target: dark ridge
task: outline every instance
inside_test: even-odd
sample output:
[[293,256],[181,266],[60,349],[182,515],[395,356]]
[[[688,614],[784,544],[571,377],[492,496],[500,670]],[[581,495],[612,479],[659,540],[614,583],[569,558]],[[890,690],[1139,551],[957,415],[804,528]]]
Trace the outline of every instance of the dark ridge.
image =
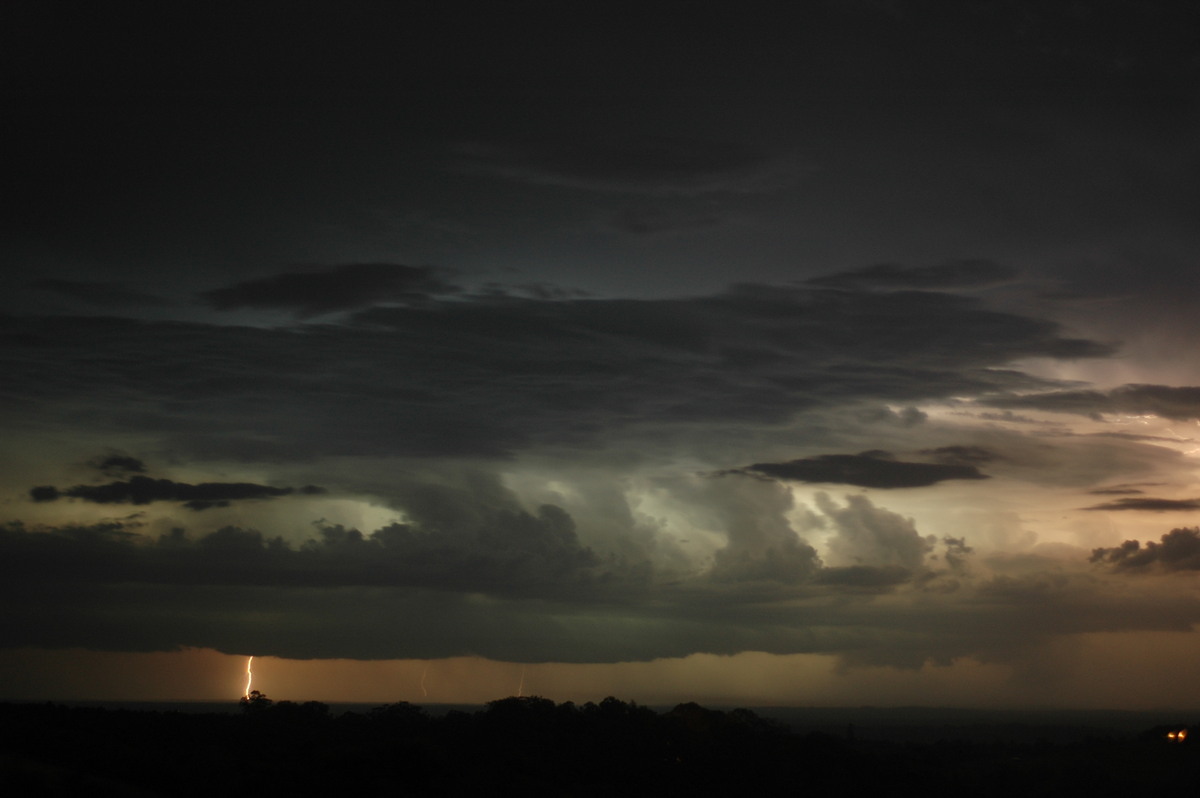
[[254,691],[234,712],[139,711],[49,704],[0,704],[0,780],[21,795],[295,796],[300,795],[615,795],[675,796],[790,793],[800,784],[811,794],[883,794],[900,782],[920,794],[991,796],[1073,793],[1104,795],[1148,794],[1193,786],[1200,726],[1160,725],[1136,735],[1098,737],[1074,743],[996,741],[978,742],[948,736],[931,743],[868,740],[851,725],[837,733],[799,733],[747,709],[715,710],[689,702],[661,712],[614,698],[578,705],[534,697],[508,697],[474,712],[451,710],[437,717],[406,701],[334,715],[325,703],[273,701]]

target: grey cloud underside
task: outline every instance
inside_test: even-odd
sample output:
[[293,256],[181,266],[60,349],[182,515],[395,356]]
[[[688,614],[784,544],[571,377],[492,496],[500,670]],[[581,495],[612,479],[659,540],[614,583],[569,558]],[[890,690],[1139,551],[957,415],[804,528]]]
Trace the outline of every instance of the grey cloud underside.
[[1051,322],[992,310],[970,297],[928,292],[867,293],[743,285],[718,295],[678,300],[542,300],[505,297],[431,300],[418,307],[378,307],[358,313],[350,324],[267,329],[84,318],[9,318],[0,320],[0,361],[7,377],[0,400],[21,413],[49,413],[86,391],[97,429],[158,433],[192,454],[286,457],[346,454],[501,456],[542,443],[588,443],[640,425],[782,423],[801,410],[861,403],[901,402],[1047,387],[1048,383],[1002,367],[1016,358],[1035,356],[1067,358],[1108,356],[1110,348],[1090,341],[1064,338]]
[[988,478],[972,465],[906,462],[862,454],[856,455],[832,454],[780,463],[757,463],[738,470],[742,473],[760,474],[782,480],[812,483],[844,484],[876,488],[909,488],[930,486],[946,480],[957,479],[978,480]]
[[1174,420],[1191,420],[1200,418],[1200,387],[1188,386],[1181,387],[1145,384],[1128,384],[1107,392],[1092,390],[1070,390],[989,397],[982,402],[994,407],[1035,409],[1090,416],[1105,414],[1152,414]]

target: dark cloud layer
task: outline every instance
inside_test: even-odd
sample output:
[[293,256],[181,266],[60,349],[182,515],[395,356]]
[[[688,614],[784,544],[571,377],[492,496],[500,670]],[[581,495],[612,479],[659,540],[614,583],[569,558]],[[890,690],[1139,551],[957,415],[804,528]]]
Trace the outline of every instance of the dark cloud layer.
[[1174,529],[1163,535],[1160,542],[1147,541],[1143,547],[1137,540],[1125,541],[1121,546],[1110,548],[1098,548],[1093,551],[1090,561],[1112,565],[1117,569],[1131,571],[1157,569],[1170,571],[1185,570],[1200,570],[1200,529],[1193,527]]
[[[1181,500],[1146,497],[1127,497],[1088,507],[1083,509],[1097,511],[1148,511],[1155,512],[1200,510],[1200,499],[1185,499]],[[1136,493],[1141,491],[1131,490],[1111,491],[1093,491],[1093,493],[1112,493],[1117,492]]]
[[1057,391],[1011,396],[990,397],[984,400],[985,404],[998,407],[1027,408],[1094,416],[1105,413],[1152,414],[1174,420],[1191,420],[1200,418],[1200,387],[1188,386],[1179,387],[1143,384],[1128,384],[1110,391],[1082,390]]
[[80,281],[52,278],[40,278],[27,284],[27,288],[55,293],[91,305],[103,307],[138,306],[154,306],[167,304],[164,299],[128,286],[119,282]]
[[675,136],[641,136],[630,138],[571,143],[545,142],[535,148],[504,144],[476,143],[460,145],[457,153],[464,169],[516,180],[597,190],[642,193],[672,193],[689,194],[719,191],[754,191],[769,187],[769,167],[772,160],[766,153],[742,143]]
[[[134,475],[128,481],[117,481],[99,485],[78,485],[61,491],[52,486],[39,486],[30,490],[31,499],[38,502],[50,502],[65,497],[101,504],[127,504],[142,505],[157,501],[171,501],[180,502],[190,509],[199,510],[228,505],[232,500],[265,499],[289,495],[298,491],[289,487],[275,487],[250,483],[202,483],[196,485]],[[314,486],[299,488],[298,493],[310,495],[323,492],[321,488]]]
[[296,549],[279,537],[269,538],[257,530],[225,526],[193,540],[181,528],[152,540],[139,534],[138,525],[113,522],[83,526],[26,528],[18,523],[8,523],[4,533],[5,559],[12,579],[81,583],[130,582],[157,585],[196,584],[270,587],[418,587],[506,596],[585,592],[606,573],[600,558],[578,542],[572,518],[559,508],[548,505],[531,514],[523,511],[493,511],[482,526],[448,530],[408,524],[391,524],[369,535],[337,525],[317,524],[317,536]]
[[908,582],[913,574],[906,568],[898,566],[872,567],[855,565],[857,566],[831,567],[823,570],[818,578],[821,584],[870,589],[889,588]]
[[614,228],[636,235],[649,235],[706,228],[718,225],[721,221],[719,215],[710,210],[686,208],[682,209],[657,206],[625,207],[608,221]]
[[202,293],[203,300],[218,311],[245,308],[287,310],[302,318],[364,307],[377,303],[408,303],[427,300],[433,295],[455,293],[457,289],[443,280],[430,268],[381,263],[346,264],[327,270],[290,272],[243,282]]
[[[1002,367],[1019,357],[1104,357],[1112,350],[1091,341],[1065,338],[1051,322],[988,309],[972,298],[933,292],[859,293],[744,285],[718,295],[680,300],[543,300],[506,297],[466,298],[363,311],[349,324],[270,329],[81,318],[0,318],[0,331],[10,343],[0,353],[8,406],[36,415],[72,398],[83,383],[102,423],[112,429],[135,428],[167,435],[180,447],[240,457],[322,454],[503,455],[538,442],[585,442],[643,425],[779,423],[801,410],[857,403],[897,403],[1047,386],[1047,382]],[[314,310],[352,301],[345,293],[323,304],[312,285],[271,300],[266,284],[248,291],[253,301]],[[179,363],[179,368],[149,368],[153,363]],[[367,301],[355,288],[353,301]]]
[[[498,539],[478,541],[477,549],[421,538],[400,527],[381,530],[369,538],[338,527],[324,528],[320,539],[298,549],[253,530],[225,527],[193,541],[180,532],[150,542],[116,524],[48,529],[7,524],[0,532],[3,579],[0,630],[6,645],[82,646],[106,650],[167,650],[196,645],[227,651],[253,650],[297,657],[336,657],[446,656],[477,651],[514,658],[532,635],[527,602],[549,601],[532,597],[580,592],[595,559],[574,543],[571,528],[552,512],[499,519],[489,532]],[[556,647],[540,640],[543,655]]]
[[899,461],[864,452],[857,455],[831,454],[779,463],[757,463],[738,470],[769,476],[776,479],[814,483],[844,484],[876,488],[902,488],[925,487],[950,479],[968,479],[975,480],[988,478],[972,465]]
[[973,445],[951,445],[922,450],[921,453],[932,457],[941,463],[950,464],[976,465],[991,462],[1000,458],[999,454],[985,447]]
[[95,467],[104,474],[108,475],[131,474],[140,474],[146,471],[145,464],[139,459],[126,455],[112,454],[99,459],[94,462]]
[[921,290],[967,288],[976,288],[1012,280],[1018,273],[1015,269],[987,260],[959,260],[924,266],[913,267],[896,264],[878,264],[860,269],[807,280],[808,285],[835,288],[870,289],[916,289]]
[[[712,652],[836,653],[851,663],[914,667],[964,656],[1007,662],[1056,634],[1125,629],[1189,630],[1200,609],[1189,597],[1131,601],[1129,595],[1063,574],[1060,567],[973,582],[963,571],[919,572],[897,562],[824,568],[811,574],[807,588],[763,591],[761,581],[731,585],[717,578],[650,584],[637,569],[599,557],[577,541],[569,519],[559,510],[492,516],[487,525],[446,539],[419,525],[393,525],[365,535],[337,526],[323,526],[316,539],[298,548],[248,529],[225,527],[196,539],[178,531],[150,540],[123,523],[51,528],[0,524],[0,638],[9,646],[81,646],[104,650],[173,650],[182,645],[292,657],[421,658],[473,654],[511,661],[610,662]],[[879,507],[830,504],[846,531],[865,518],[875,518],[878,532],[852,531],[846,541],[857,553],[908,558],[925,555],[932,545],[907,522]],[[1172,567],[1195,567],[1195,530],[1168,537],[1185,550]],[[956,602],[929,601],[932,593],[956,592]],[[960,557],[966,546],[946,544]]]

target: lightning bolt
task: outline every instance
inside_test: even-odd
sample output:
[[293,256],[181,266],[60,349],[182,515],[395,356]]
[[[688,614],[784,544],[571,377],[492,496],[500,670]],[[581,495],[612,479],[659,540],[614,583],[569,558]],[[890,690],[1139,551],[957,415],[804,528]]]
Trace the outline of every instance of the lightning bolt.
[[430,663],[427,661],[426,665],[422,674],[420,685],[424,697],[428,697],[428,693],[425,686],[425,682],[427,674],[429,669]]
[[247,663],[246,670],[247,677],[244,696],[249,699],[252,682],[252,665],[254,657],[250,656]]
[[517,697],[523,697],[523,689],[525,678],[526,666],[522,667],[521,677],[519,685]]

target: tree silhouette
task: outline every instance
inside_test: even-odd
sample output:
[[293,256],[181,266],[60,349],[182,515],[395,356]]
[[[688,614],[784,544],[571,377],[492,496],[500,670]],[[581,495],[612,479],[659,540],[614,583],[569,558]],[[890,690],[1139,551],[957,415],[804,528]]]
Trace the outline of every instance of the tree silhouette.
[[239,700],[239,707],[243,714],[250,715],[260,715],[271,707],[274,702],[258,690],[252,690],[245,696]]

